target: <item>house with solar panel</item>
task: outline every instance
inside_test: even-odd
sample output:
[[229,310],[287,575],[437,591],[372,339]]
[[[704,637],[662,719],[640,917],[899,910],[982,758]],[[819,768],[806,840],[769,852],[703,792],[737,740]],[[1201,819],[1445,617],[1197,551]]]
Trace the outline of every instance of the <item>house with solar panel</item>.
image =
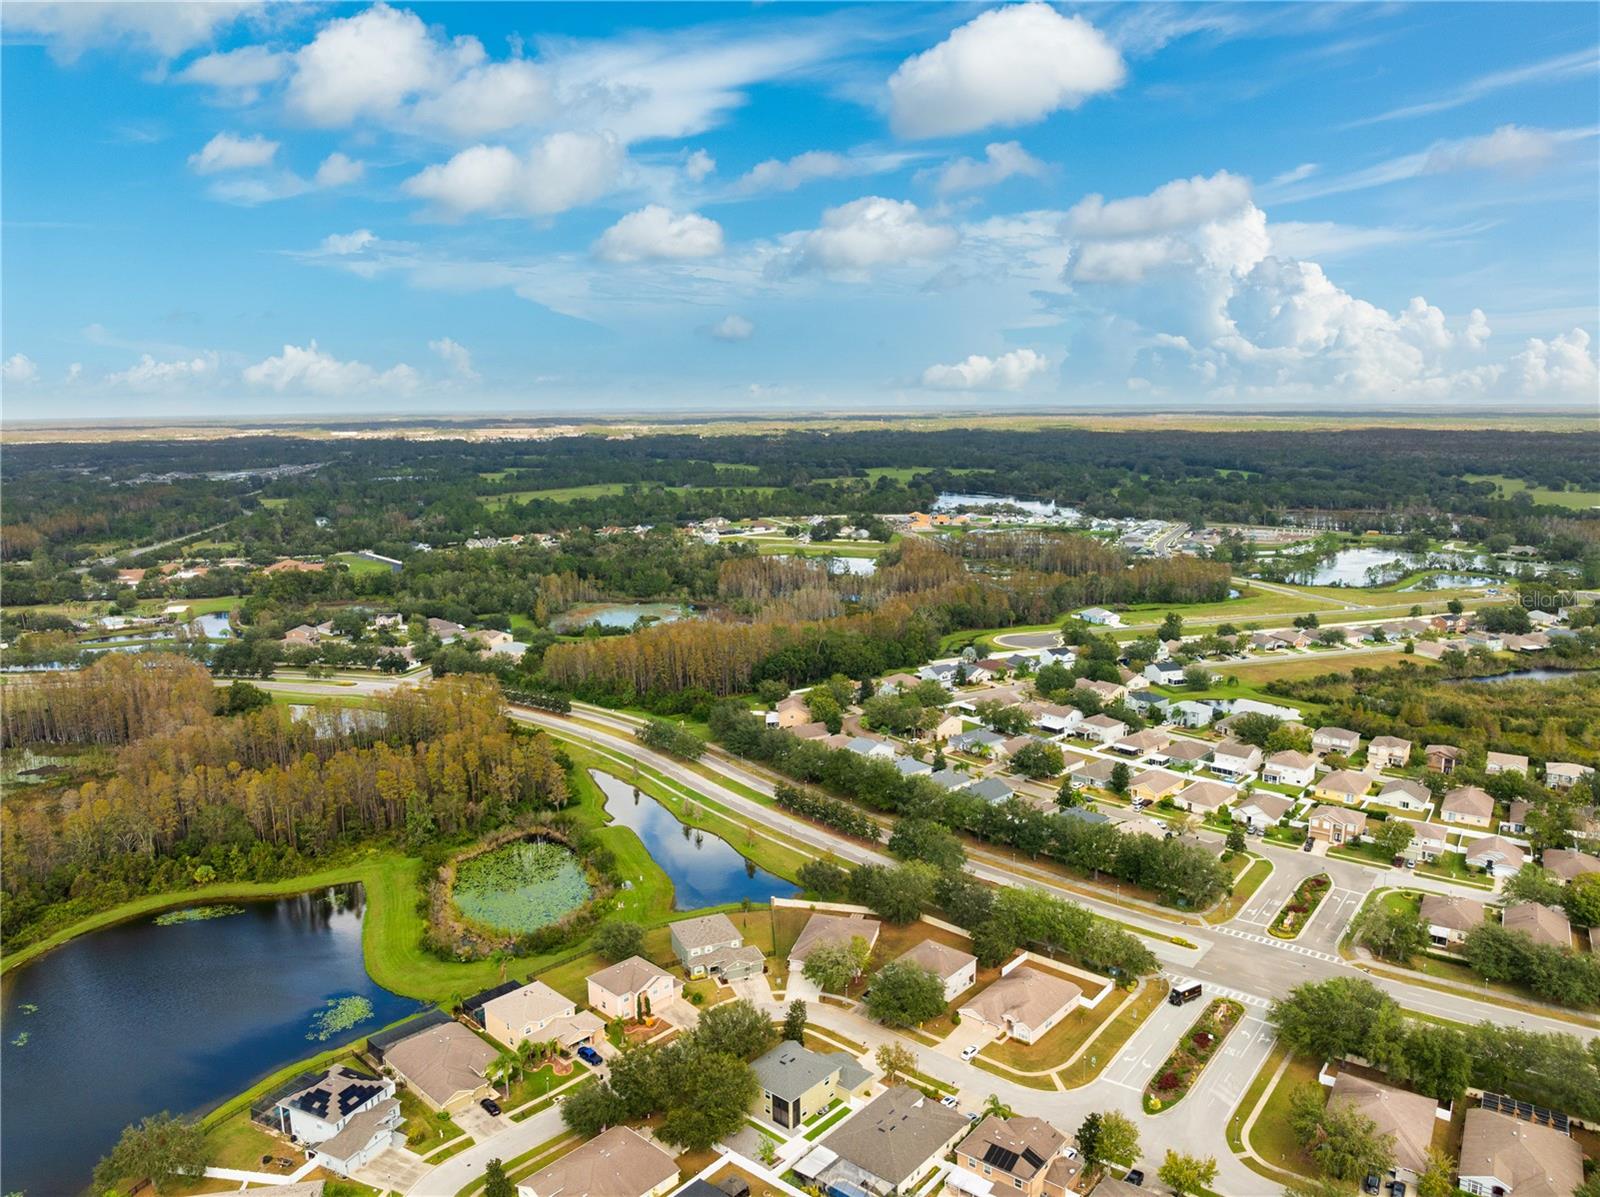
[[270,1121],[280,1132],[307,1149],[317,1164],[343,1175],[352,1174],[404,1138],[398,1130],[401,1119],[399,1102],[395,1097],[396,1082],[392,1078],[374,1077],[343,1066],[325,1071],[310,1084],[281,1098],[264,1121]]
[[1067,1137],[1046,1121],[1030,1116],[1015,1116],[1003,1119],[991,1114],[985,1117],[955,1149],[956,1166],[946,1176],[946,1188],[967,1197],[986,1197],[1003,1192],[1042,1197],[1047,1191],[1047,1179],[1056,1160],[1061,1159],[1065,1166],[1050,1192],[1067,1191],[1070,1177],[1077,1175],[1075,1162],[1064,1157]]

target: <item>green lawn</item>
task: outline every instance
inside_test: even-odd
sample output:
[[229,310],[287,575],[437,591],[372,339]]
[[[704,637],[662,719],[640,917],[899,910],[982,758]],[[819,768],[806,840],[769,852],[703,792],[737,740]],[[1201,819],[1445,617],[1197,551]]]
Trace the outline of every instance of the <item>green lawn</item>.
[[345,564],[352,575],[359,575],[380,574],[390,572],[391,567],[385,563],[371,560],[360,556],[354,553],[338,553],[331,559]]
[[1305,1084],[1317,1084],[1318,1063],[1309,1057],[1295,1056],[1280,1080],[1271,1092],[1250,1134],[1250,1146],[1268,1164],[1286,1171],[1303,1175],[1317,1175],[1316,1168],[1295,1137],[1289,1125],[1289,1097],[1296,1089]]
[[1486,481],[1495,483],[1499,497],[1508,499],[1522,493],[1527,493],[1535,504],[1560,506],[1576,510],[1582,510],[1600,506],[1600,492],[1576,490],[1555,490],[1543,487],[1531,486],[1523,480],[1499,475],[1470,475],[1462,475],[1468,482],[1481,482]]

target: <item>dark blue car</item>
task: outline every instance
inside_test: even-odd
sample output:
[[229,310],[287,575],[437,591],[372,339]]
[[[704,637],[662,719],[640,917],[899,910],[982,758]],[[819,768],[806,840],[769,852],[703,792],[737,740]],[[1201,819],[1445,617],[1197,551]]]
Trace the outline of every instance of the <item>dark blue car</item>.
[[591,1066],[600,1066],[603,1062],[601,1055],[592,1047],[585,1045],[577,1048],[577,1054],[580,1059]]

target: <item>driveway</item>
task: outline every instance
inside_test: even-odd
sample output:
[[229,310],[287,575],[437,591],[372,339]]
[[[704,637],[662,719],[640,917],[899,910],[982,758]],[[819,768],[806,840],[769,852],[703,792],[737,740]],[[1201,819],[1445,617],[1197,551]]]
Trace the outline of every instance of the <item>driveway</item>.
[[370,1162],[367,1166],[356,1173],[354,1178],[383,1192],[391,1190],[405,1192],[418,1182],[430,1169],[430,1165],[419,1156],[404,1148],[391,1148]]
[[968,1017],[963,1019],[939,1045],[930,1050],[949,1057],[959,1059],[961,1052],[969,1046],[983,1047],[992,1042],[999,1036],[995,1028],[974,1017]]
[[475,1103],[450,1111],[453,1119],[465,1132],[476,1141],[481,1142],[501,1132],[511,1124],[502,1117],[497,1118],[490,1115]]
[[700,1016],[700,1010],[686,999],[678,996],[662,1007],[657,1013],[676,1027],[686,1031],[694,1028],[698,1023]]
[[735,998],[749,1000],[761,1009],[773,1002],[772,992],[765,973],[730,982]]
[[785,995],[785,1001],[792,1001],[797,998],[804,1000],[810,1003],[820,1001],[821,992],[817,985],[804,977],[803,972],[795,971],[789,974],[788,985]]

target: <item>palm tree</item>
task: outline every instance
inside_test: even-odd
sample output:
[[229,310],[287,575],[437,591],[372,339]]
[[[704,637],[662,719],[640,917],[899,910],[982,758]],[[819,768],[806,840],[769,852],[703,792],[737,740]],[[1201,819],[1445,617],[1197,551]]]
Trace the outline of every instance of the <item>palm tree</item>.
[[990,1094],[982,1107],[982,1111],[985,1116],[992,1116],[1004,1120],[1014,1116],[1014,1111],[999,1098],[997,1094]]
[[525,1076],[530,1063],[537,1068],[537,1060],[543,1056],[545,1045],[529,1039],[525,1039],[517,1045],[516,1054],[520,1073]]
[[519,1070],[519,1062],[516,1053],[503,1049],[499,1054],[485,1069],[485,1078],[493,1084],[504,1083],[508,1097],[511,1085],[510,1078]]

